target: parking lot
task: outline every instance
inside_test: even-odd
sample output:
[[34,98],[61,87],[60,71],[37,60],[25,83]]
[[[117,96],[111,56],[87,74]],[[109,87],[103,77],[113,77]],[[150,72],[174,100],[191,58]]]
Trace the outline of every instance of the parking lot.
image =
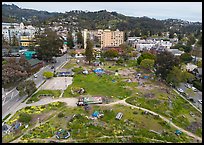
[[[194,105],[202,111],[202,104],[197,100],[202,100],[202,92],[198,90],[197,91],[192,93],[193,94],[188,94],[186,98],[188,97],[191,98],[189,97],[193,98],[194,102],[192,102]],[[186,93],[188,89],[185,85],[184,83],[180,83],[180,86],[177,88],[180,88]]]
[[65,90],[71,83],[72,85],[72,81],[73,77],[56,77],[52,78],[46,81],[41,88],[41,90]]

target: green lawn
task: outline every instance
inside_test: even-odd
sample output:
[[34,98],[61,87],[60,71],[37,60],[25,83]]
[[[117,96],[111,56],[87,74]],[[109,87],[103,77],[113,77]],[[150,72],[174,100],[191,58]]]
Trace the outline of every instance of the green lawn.
[[[169,94],[163,93],[158,92],[160,91],[156,91],[154,90],[150,92],[155,94],[155,97],[151,98],[145,97],[145,95],[143,94],[138,95],[140,96],[128,98],[126,101],[131,104],[133,105],[140,106],[144,108],[148,109],[164,116],[169,119],[172,118],[173,123],[187,130],[191,131],[193,131],[187,128],[192,122],[195,122],[202,123],[201,117],[202,119],[202,114],[200,113],[187,102],[176,94],[177,93],[173,92],[174,97]],[[202,136],[202,135],[201,131],[197,131],[195,132],[198,136]],[[171,97],[172,105],[171,107],[167,96]],[[191,111],[195,116],[195,118],[194,119],[190,114]],[[199,128],[195,129],[198,130]]]
[[55,97],[53,98],[56,98],[60,96],[61,92],[60,90],[40,90],[32,96],[26,103],[26,104],[30,104],[30,103],[39,101],[40,99],[41,98],[43,97],[39,97],[39,95],[44,94],[49,94],[53,96]]
[[76,60],[75,59],[71,59],[70,61],[66,63],[63,67],[63,69],[70,69],[77,65],[76,62]]
[[[91,73],[93,74],[85,75],[79,74],[74,77],[72,85],[71,85],[66,89],[64,93],[64,97],[73,97],[73,95],[71,93],[71,88],[75,88],[76,87],[80,88],[80,87],[84,88],[87,93],[88,94],[92,95],[105,96],[115,96],[113,97],[121,96],[126,97],[130,96],[132,92],[130,90],[123,88],[126,84],[126,82],[122,82],[120,79],[115,77],[116,76],[111,76],[104,74],[103,73],[102,77],[95,75],[97,74]],[[112,82],[112,80],[114,80],[117,82]]]

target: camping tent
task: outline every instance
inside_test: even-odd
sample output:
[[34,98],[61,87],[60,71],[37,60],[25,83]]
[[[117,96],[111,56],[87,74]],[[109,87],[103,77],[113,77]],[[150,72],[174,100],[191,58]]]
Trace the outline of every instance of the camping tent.
[[96,111],[91,115],[94,117],[98,117],[99,113],[100,112]]

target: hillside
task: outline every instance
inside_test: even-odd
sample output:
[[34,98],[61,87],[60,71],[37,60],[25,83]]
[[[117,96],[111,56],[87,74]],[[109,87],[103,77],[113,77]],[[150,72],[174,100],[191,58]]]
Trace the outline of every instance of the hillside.
[[175,19],[158,20],[145,17],[131,17],[120,14],[116,12],[109,12],[105,10],[94,12],[81,11],[77,10],[67,12],[63,13],[52,13],[45,11],[40,11],[29,9],[22,9],[15,5],[11,5],[3,4],[2,7],[2,22],[17,22],[32,23],[32,25],[37,26],[53,25],[55,22],[59,22],[63,25],[69,27],[77,27],[81,29],[104,29],[108,28],[113,30],[118,28],[119,30],[126,31],[134,31],[138,28],[142,34],[150,33],[153,34],[163,31],[167,31],[171,29],[172,31],[180,33],[191,33],[202,29],[202,23],[198,22],[191,22]]

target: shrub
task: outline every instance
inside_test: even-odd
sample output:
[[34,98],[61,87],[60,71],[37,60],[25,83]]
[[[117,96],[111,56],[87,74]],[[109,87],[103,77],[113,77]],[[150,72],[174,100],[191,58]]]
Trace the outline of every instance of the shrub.
[[59,119],[60,118],[64,117],[64,115],[61,111],[58,115]]
[[21,122],[25,123],[29,123],[30,122],[32,118],[31,115],[30,115],[26,113],[22,113],[19,115],[19,119],[17,119]]
[[194,81],[193,82],[193,86],[199,90],[202,91],[202,83],[200,81],[196,80]]

